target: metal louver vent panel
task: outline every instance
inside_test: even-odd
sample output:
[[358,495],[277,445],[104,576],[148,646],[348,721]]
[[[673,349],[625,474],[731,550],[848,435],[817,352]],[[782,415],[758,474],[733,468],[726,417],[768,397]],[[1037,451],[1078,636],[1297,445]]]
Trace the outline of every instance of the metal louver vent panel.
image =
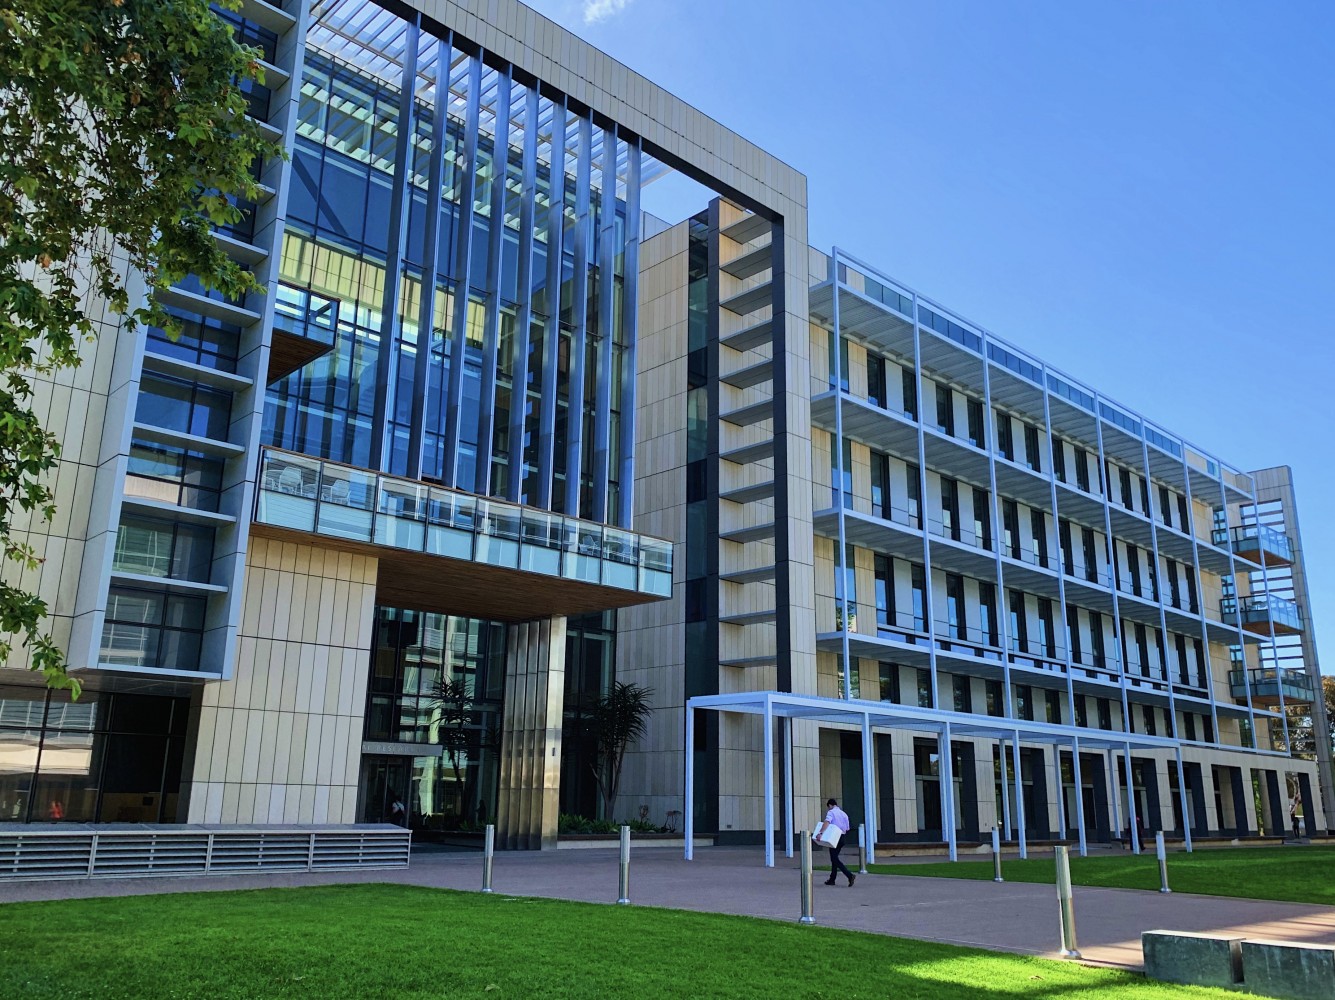
[[394,826],[283,826],[279,827],[145,826],[113,827],[36,825],[0,827],[0,880],[167,876],[253,872],[408,867],[410,858],[411,832]]

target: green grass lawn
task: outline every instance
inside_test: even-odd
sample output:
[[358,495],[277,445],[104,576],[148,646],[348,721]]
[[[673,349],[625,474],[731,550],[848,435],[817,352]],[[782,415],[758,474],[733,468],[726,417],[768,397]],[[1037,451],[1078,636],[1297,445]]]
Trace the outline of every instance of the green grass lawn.
[[791,997],[998,998],[1237,998],[1237,993],[1161,985],[1125,972],[824,928],[710,914],[594,905],[384,885],[218,892],[0,905],[0,997],[117,1000],[124,998],[366,998],[402,1000],[447,997]]
[[[1169,886],[1175,891],[1214,895],[1335,905],[1335,847],[1207,849],[1191,853],[1173,852],[1168,855]],[[1131,854],[1082,858],[1073,854],[1070,865],[1074,885],[1158,890],[1160,884],[1157,861],[1152,847],[1138,857]],[[990,855],[985,860],[870,866],[869,871],[889,874],[991,880],[994,872]],[[1003,876],[1009,881],[1055,883],[1055,865],[1050,851],[1042,857],[1025,860],[1003,858]]]

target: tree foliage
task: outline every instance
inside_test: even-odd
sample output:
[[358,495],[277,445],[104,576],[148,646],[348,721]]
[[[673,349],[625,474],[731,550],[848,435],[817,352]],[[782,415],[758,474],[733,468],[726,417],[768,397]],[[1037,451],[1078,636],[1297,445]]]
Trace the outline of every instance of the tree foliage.
[[236,298],[255,286],[252,275],[230,259],[210,235],[210,226],[240,219],[236,198],[254,200],[260,192],[251,169],[265,157],[283,155],[245,115],[247,104],[238,80],[263,81],[257,50],[241,45],[205,0],[0,0],[0,568],[9,568],[0,587],[0,661],[7,660],[15,643],[29,647],[31,665],[53,685],[77,689],[44,625],[48,610],[41,599],[11,582],[39,564],[37,553],[16,528],[16,521],[51,521],[55,499],[47,478],[60,456],[60,442],[44,429],[35,410],[34,385],[79,364],[81,343],[96,334],[95,316],[107,311],[173,332],[174,325],[150,294],[194,273],[205,287]]
[[[1335,677],[1324,674],[1321,678],[1321,696],[1312,704],[1302,704],[1287,707],[1290,752],[1305,756],[1316,756],[1316,732],[1313,722],[1313,712],[1324,710],[1332,736],[1332,743],[1335,748]],[[1282,728],[1277,723],[1272,727],[1275,732],[1277,744],[1283,744]]]
[[652,689],[631,683],[614,681],[610,690],[594,704],[589,721],[597,752],[591,766],[598,787],[603,799],[604,816],[610,818],[618,791],[625,754],[630,746],[644,737],[647,732],[647,723],[652,711]]

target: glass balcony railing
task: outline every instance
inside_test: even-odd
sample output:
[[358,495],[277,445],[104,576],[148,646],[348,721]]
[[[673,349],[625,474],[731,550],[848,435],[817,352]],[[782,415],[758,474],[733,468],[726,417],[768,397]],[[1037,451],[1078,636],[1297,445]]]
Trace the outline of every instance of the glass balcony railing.
[[1221,601],[1220,608],[1223,621],[1230,624],[1237,623],[1249,631],[1260,634],[1268,634],[1272,626],[1277,634],[1295,634],[1304,630],[1301,608],[1293,602],[1269,595],[1260,595],[1241,599],[1225,598]]
[[255,519],[257,523],[495,566],[663,597],[671,595],[673,543],[617,528],[414,481],[386,475],[266,447],[262,455]]
[[1286,534],[1271,527],[1253,524],[1223,528],[1217,528],[1212,531],[1212,542],[1217,546],[1231,549],[1238,556],[1269,565],[1293,563],[1293,553],[1291,541]]
[[1314,689],[1310,676],[1303,670],[1294,668],[1279,670],[1271,668],[1256,668],[1247,670],[1231,670],[1228,675],[1232,697],[1239,700],[1247,700],[1249,686],[1252,701],[1264,704],[1279,703],[1281,692],[1285,703],[1310,703],[1315,700]]

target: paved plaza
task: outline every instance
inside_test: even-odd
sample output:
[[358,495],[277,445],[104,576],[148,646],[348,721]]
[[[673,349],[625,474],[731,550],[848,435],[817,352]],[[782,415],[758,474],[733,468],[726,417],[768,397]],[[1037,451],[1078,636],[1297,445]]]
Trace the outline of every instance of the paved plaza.
[[[1056,958],[1058,923],[1055,889],[1049,885],[881,875],[862,876],[854,888],[824,886],[816,873],[815,916],[821,925]],[[1141,966],[1140,932],[1151,929],[1227,932],[1252,937],[1335,944],[1335,907],[1117,889],[1074,888],[1079,945],[1087,961],[1136,968]],[[640,847],[633,852],[631,894],[633,904],[791,920],[799,916],[799,878],[796,860],[779,855],[775,869],[765,869],[759,848],[697,848],[695,861],[683,861],[679,848]],[[0,885],[0,901],[51,900],[160,893],[376,882],[467,890],[481,888],[481,857],[476,853],[416,853],[410,869],[396,870],[34,882]],[[500,893],[612,904],[617,894],[617,854],[614,848],[551,852],[509,852],[496,855],[493,887]]]

